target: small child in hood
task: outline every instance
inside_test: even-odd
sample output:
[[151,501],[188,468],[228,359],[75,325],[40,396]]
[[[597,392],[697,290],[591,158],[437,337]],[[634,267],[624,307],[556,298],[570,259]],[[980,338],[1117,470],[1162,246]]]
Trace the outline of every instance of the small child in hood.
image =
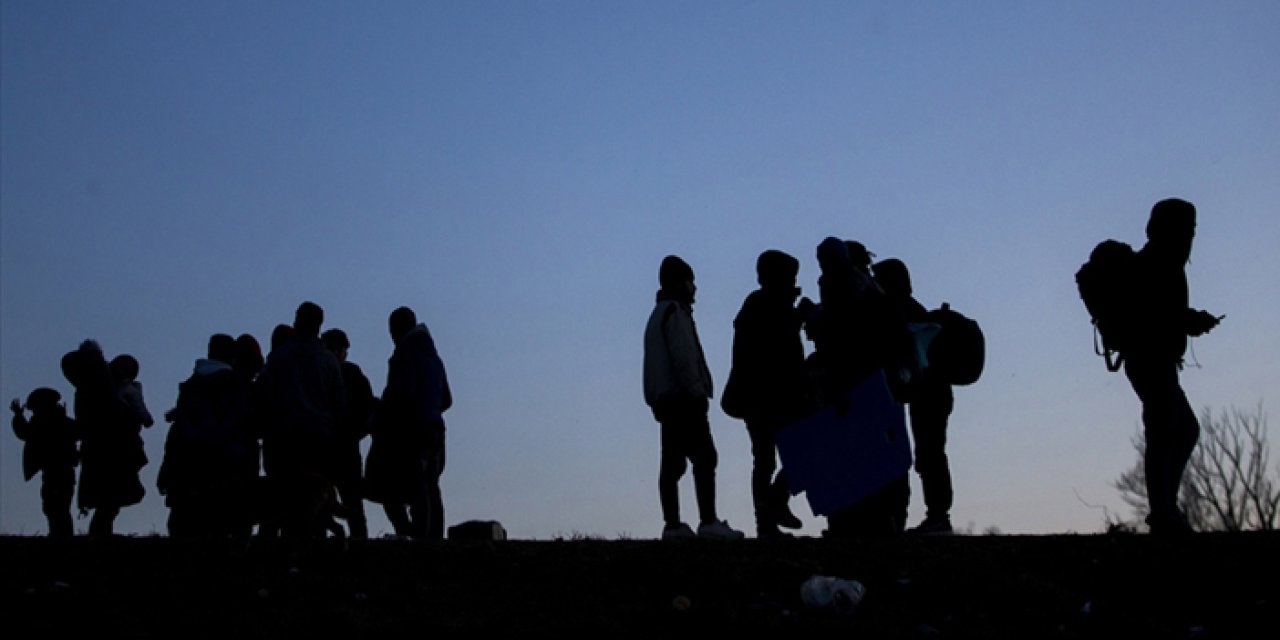
[[139,372],[139,362],[129,354],[124,354],[114,358],[110,363],[110,369],[113,380],[117,387],[117,393],[120,400],[128,410],[131,424],[137,426],[149,428],[154,424],[153,418],[146,406],[143,397],[141,384],[135,380]]
[[[50,537],[69,537],[73,536],[72,503],[75,493],[75,468],[78,463],[77,443],[81,438],[75,421],[66,415],[66,408],[58,391],[43,387],[30,392],[25,406],[16,398],[9,407],[13,413],[12,424],[15,435],[25,443],[23,454],[23,470],[25,480],[29,481],[38,473],[42,474],[42,509],[48,521]],[[25,414],[28,409],[32,415],[29,420]]]

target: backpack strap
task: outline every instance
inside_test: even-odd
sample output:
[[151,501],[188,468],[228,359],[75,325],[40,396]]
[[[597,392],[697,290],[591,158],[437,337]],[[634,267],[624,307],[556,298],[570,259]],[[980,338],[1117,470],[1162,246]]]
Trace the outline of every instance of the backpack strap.
[[1104,348],[1100,341],[1100,333],[1095,322],[1094,329],[1094,346],[1096,355],[1103,356],[1108,372],[1118,372],[1123,365],[1124,357],[1121,352]]

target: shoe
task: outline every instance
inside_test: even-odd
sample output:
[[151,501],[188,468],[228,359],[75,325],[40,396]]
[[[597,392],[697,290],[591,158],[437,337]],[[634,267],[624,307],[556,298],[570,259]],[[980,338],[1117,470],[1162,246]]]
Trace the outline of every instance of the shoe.
[[688,524],[681,522],[674,524],[669,524],[664,527],[662,534],[662,540],[666,541],[677,540],[689,540],[696,539],[697,536]]
[[794,535],[780,530],[777,526],[757,526],[757,540],[780,540],[795,539]]
[[1190,525],[1182,514],[1178,513],[1167,516],[1159,517],[1150,514],[1146,519],[1146,523],[1152,535],[1173,537],[1193,534],[1194,530]]
[[788,504],[784,502],[776,506],[775,519],[777,526],[786,529],[797,530],[803,528],[803,523],[791,510]]
[[697,534],[699,538],[708,539],[731,540],[740,540],[745,537],[743,532],[731,528],[725,520],[717,520],[711,522],[703,523],[699,526]]
[[926,517],[922,523],[916,527],[909,529],[909,533],[921,535],[946,535],[954,532],[948,517]]

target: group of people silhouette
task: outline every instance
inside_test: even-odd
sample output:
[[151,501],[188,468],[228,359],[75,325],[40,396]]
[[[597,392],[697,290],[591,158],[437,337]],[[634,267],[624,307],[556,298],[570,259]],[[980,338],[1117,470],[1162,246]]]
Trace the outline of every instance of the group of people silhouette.
[[[757,537],[764,539],[790,537],[783,529],[799,529],[803,524],[790,509],[785,470],[778,471],[776,438],[779,431],[827,404],[842,402],[847,391],[877,372],[886,372],[895,398],[910,405],[918,471],[924,485],[928,516],[913,530],[923,533],[950,533],[951,482],[945,447],[947,421],[953,404],[950,384],[920,362],[914,328],[928,321],[926,308],[913,298],[909,273],[903,261],[892,258],[872,264],[873,255],[861,242],[830,237],[817,246],[819,303],[803,297],[796,281],[800,264],[797,258],[774,248],[760,254],[755,265],[759,288],[748,295],[734,321],[732,364],[720,404],[727,415],[744,420],[752,451],[751,489]],[[660,500],[664,518],[662,539],[742,538],[744,534],[716,516],[715,473],[718,459],[707,416],[714,388],[691,313],[696,291],[693,269],[679,256],[667,256],[660,265],[658,299],[645,330],[644,396],[661,428]],[[910,492],[905,473],[898,480],[829,518],[829,536],[886,534],[904,531]],[[681,520],[677,484],[689,464],[692,468],[700,521],[696,530]],[[802,334],[814,343],[813,353],[806,358]]]
[[[394,346],[383,392],[378,398],[358,365],[347,360],[348,338],[339,328],[321,332],[323,309],[308,301],[298,306],[293,324],[276,326],[266,358],[252,335],[214,334],[164,419],[170,423],[156,485],[170,509],[170,535],[246,538],[252,535],[307,539],[326,536],[368,537],[363,500],[381,503],[398,536],[426,540],[444,539],[444,515],[439,480],[445,465],[445,413],[453,403],[447,377],[430,332],[407,306],[392,311],[387,323]],[[846,393],[876,375],[883,376],[895,402],[906,407],[926,514],[913,533],[950,533],[953,492],[946,445],[956,379],[931,345],[947,334],[937,315],[915,299],[908,267],[899,259],[879,260],[860,242],[829,237],[816,246],[818,302],[800,296],[798,259],[774,248],[761,253],[755,263],[759,288],[748,295],[735,319],[731,370],[720,401],[726,415],[745,421],[753,458],[750,484],[757,538],[786,538],[803,524],[790,510],[786,470],[778,470],[778,433],[824,406],[848,411]],[[1199,425],[1178,379],[1189,336],[1207,334],[1223,318],[1190,307],[1186,274],[1196,223],[1196,207],[1181,199],[1166,199],[1153,206],[1146,230],[1148,239],[1121,276],[1103,277],[1113,287],[1123,280],[1123,322],[1100,320],[1100,306],[1080,289],[1095,323],[1123,358],[1125,372],[1142,404],[1150,529],[1154,534],[1191,531],[1177,505],[1178,485],[1199,435]],[[136,358],[123,354],[108,361],[97,342],[88,340],[62,358],[62,371],[75,390],[73,420],[56,390],[44,386],[11,403],[14,433],[26,443],[22,460],[26,480],[42,473],[41,500],[51,536],[70,537],[79,466],[78,507],[92,513],[90,535],[111,535],[117,514],[146,495],[138,473],[148,463],[140,433],[155,423],[143,399]],[[743,539],[744,534],[719,517],[716,506],[717,452],[707,416],[715,390],[691,311],[697,290],[692,266],[674,254],[661,261],[656,302],[644,331],[643,396],[660,426],[659,498],[665,539]],[[829,515],[826,535],[834,537],[894,534],[906,531],[910,481],[906,471],[856,503]],[[696,531],[681,518],[678,483],[691,465],[699,520]],[[372,435],[367,460],[362,460],[360,442]],[[803,339],[814,343],[807,357]]]
[[[828,405],[846,411],[846,392],[876,375],[883,375],[893,399],[909,413],[914,465],[922,486],[925,517],[911,532],[926,534],[951,534],[952,480],[946,448],[948,421],[954,407],[953,384],[970,384],[981,369],[983,343],[957,331],[949,305],[930,311],[914,298],[908,266],[894,258],[872,263],[873,256],[861,242],[828,237],[817,246],[819,302],[801,298],[796,282],[800,261],[774,248],[760,253],[755,267],[760,288],[748,295],[735,319],[731,370],[720,401],[725,414],[745,421],[753,457],[751,484],[757,538],[778,538],[803,525],[790,510],[786,470],[778,471],[778,432]],[[1097,327],[1114,340],[1127,376],[1141,402],[1146,445],[1144,462],[1150,507],[1146,523],[1155,534],[1187,533],[1191,530],[1177,504],[1178,487],[1199,435],[1199,425],[1178,379],[1189,337],[1208,333],[1223,318],[1190,307],[1185,270],[1196,226],[1196,208],[1187,201],[1171,197],[1153,206],[1146,229],[1148,241],[1122,269],[1099,271],[1115,302],[1098,302],[1082,283],[1081,293]],[[644,397],[661,429],[659,495],[664,521],[662,539],[740,539],[745,535],[717,516],[715,483],[718,458],[707,415],[714,388],[692,315],[696,290],[693,268],[674,254],[660,263],[658,298],[645,330]],[[894,534],[905,532],[910,493],[908,476],[905,472],[856,502],[829,515],[825,535],[836,537]],[[677,484],[691,464],[699,518],[696,530],[681,519]],[[1104,324],[1099,317],[1104,306],[1114,306],[1111,322]],[[801,335],[813,342],[813,352],[806,358]]]
[[[334,536],[368,537],[363,501],[380,502],[399,537],[427,540],[444,539],[443,506],[439,485],[445,459],[445,413],[453,403],[446,373],[428,329],[407,306],[394,309],[387,326],[394,345],[384,391],[378,398],[359,366],[347,360],[349,339],[339,328],[321,332],[324,310],[310,301],[298,306],[293,323],[276,326],[266,358],[252,335],[215,334],[209,338],[206,356],[196,360],[191,376],[180,384],[176,405],[163,416],[170,423],[156,485],[170,511],[167,526],[170,536],[246,539],[253,535],[301,540]],[[42,505],[52,537],[73,536],[72,503],[77,494],[75,466],[81,466],[77,504],[82,513],[93,512],[88,534],[109,537],[121,508],[139,503],[146,493],[138,472],[148,463],[140,432],[154,423],[143,399],[136,359],[125,354],[107,362],[99,343],[88,339],[62,359],[62,371],[74,389],[74,419],[69,416],[57,390],[43,386],[30,393],[25,406],[16,398],[11,404],[15,434],[24,442],[24,472],[28,480],[42,473]],[[373,437],[366,465],[359,444],[367,435]]]

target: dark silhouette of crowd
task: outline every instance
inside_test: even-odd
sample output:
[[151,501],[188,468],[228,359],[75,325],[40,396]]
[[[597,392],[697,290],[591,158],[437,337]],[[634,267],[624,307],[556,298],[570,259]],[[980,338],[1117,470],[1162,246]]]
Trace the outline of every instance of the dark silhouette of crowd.
[[[427,540],[443,540],[443,508],[438,481],[444,465],[444,413],[452,403],[444,368],[426,328],[406,306],[393,311],[388,324],[395,347],[382,402],[358,365],[347,360],[350,339],[338,328],[321,333],[324,317],[321,307],[306,301],[299,306],[292,324],[279,324],[272,333],[270,351],[265,357],[252,334],[210,336],[204,357],[196,359],[191,375],[179,385],[175,406],[163,415],[169,426],[155,486],[169,507],[168,532],[173,537],[247,540],[254,536],[306,541],[331,536],[360,539],[369,537],[363,500],[383,503],[399,537]],[[139,431],[155,423],[143,399],[137,359],[123,354],[108,363],[99,344],[89,339],[62,359],[63,373],[75,389],[73,420],[56,390],[42,387],[11,403],[14,433],[24,442],[24,476],[42,475],[42,501],[52,537],[73,535],[72,502],[77,490],[75,467],[81,466],[77,503],[83,516],[92,513],[88,534],[109,537],[121,508],[140,503],[146,493],[138,472],[148,463]],[[366,477],[360,442],[372,433],[375,440]]]
[[[169,508],[168,532],[175,537],[319,539],[328,536],[368,538],[365,499],[381,504],[398,537],[432,541],[445,539],[444,511],[439,482],[446,462],[444,414],[454,401],[432,334],[408,306],[391,311],[387,324],[393,348],[380,398],[358,365],[348,360],[349,337],[336,327],[323,332],[324,311],[311,301],[299,305],[292,323],[275,326],[266,357],[252,335],[213,334],[165,418],[169,425],[156,487]],[[851,390],[881,379],[899,417],[909,415],[913,466],[919,477],[926,512],[919,525],[908,530],[909,466],[827,517],[827,537],[952,533],[953,482],[946,447],[955,386],[973,383],[982,370],[984,342],[977,324],[944,304],[932,311],[915,298],[908,266],[896,257],[873,262],[874,255],[859,241],[828,237],[816,246],[817,302],[800,295],[798,258],[773,248],[759,254],[755,266],[759,288],[747,295],[733,322],[732,366],[720,403],[726,415],[744,421],[753,459],[749,483],[758,539],[785,539],[804,524],[790,509],[789,471],[779,466],[779,434],[824,409],[839,417],[865,408],[850,405]],[[1095,277],[1093,281],[1125,282],[1125,323],[1100,318],[1104,306],[1089,289],[1089,274],[1077,275],[1083,297],[1109,348],[1119,351],[1128,378],[1142,403],[1150,527],[1156,534],[1190,531],[1176,503],[1178,485],[1198,437],[1199,425],[1177,378],[1189,337],[1208,333],[1222,318],[1189,307],[1185,270],[1195,229],[1195,208],[1183,200],[1157,202],[1147,226],[1148,243],[1132,255],[1124,277]],[[26,443],[22,467],[26,480],[42,475],[41,498],[51,537],[72,536],[72,501],[76,494],[82,515],[92,512],[89,535],[108,536],[121,509],[139,503],[146,494],[138,473],[148,463],[140,433],[154,423],[143,397],[137,360],[126,353],[108,361],[98,343],[88,339],[61,359],[62,372],[74,388],[73,420],[57,391],[43,386],[11,404],[14,433]],[[716,501],[718,455],[707,414],[715,390],[692,312],[697,290],[692,266],[671,254],[659,265],[659,290],[644,333],[643,396],[660,428],[659,500],[664,521],[661,539],[741,539],[745,535],[718,516]],[[691,466],[699,520],[696,529],[682,520],[678,483]],[[361,442],[371,436],[367,462],[361,455]],[[814,346],[806,357],[804,338]]]

